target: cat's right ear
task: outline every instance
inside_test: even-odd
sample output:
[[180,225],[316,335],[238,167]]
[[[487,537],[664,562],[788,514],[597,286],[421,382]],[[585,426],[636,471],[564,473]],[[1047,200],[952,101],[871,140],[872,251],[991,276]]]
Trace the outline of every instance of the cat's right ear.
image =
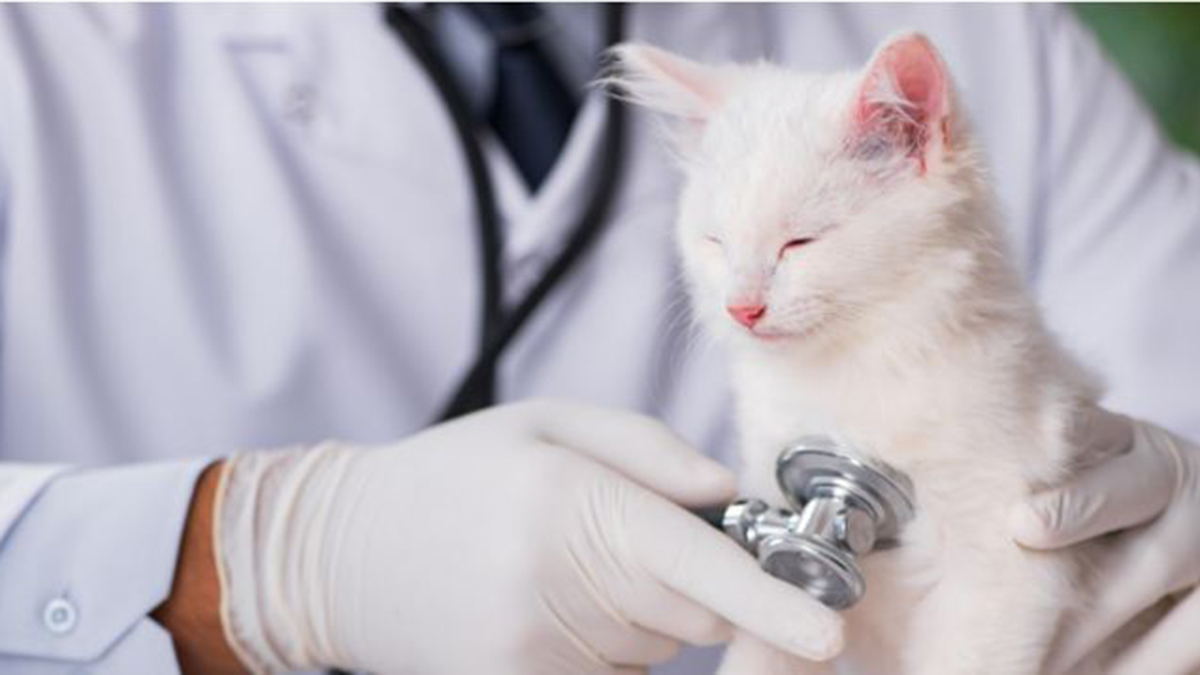
[[664,50],[644,44],[623,43],[610,49],[611,65],[598,82],[619,97],[628,101],[686,121],[692,128],[702,128],[709,117],[724,99],[724,86],[718,70]]
[[853,108],[853,130],[851,138],[858,152],[870,157],[886,154],[906,157],[914,161],[923,174],[930,160],[936,160],[952,143],[953,89],[949,73],[938,52],[928,38],[919,33],[905,32],[891,37],[880,46],[864,71]]

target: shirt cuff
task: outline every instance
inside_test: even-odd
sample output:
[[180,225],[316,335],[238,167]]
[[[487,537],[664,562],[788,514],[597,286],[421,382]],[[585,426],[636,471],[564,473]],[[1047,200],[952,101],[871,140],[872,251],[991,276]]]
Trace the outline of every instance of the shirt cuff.
[[196,480],[210,459],[137,465],[62,473],[53,478],[16,521],[0,547],[0,665],[9,659],[49,659],[88,663],[128,651],[116,645],[126,637],[138,636],[142,644],[158,643],[151,651],[171,650],[167,633],[136,629],[150,620],[145,617],[168,595],[173,579],[179,544]]
[[68,469],[69,465],[26,464],[5,462],[0,464],[0,543],[4,540],[6,534],[28,505],[54,476]]
[[22,675],[99,675],[128,675],[132,673],[153,673],[157,675],[178,675],[180,671],[170,634],[154,620],[148,617],[140,620],[96,661],[90,662],[83,668],[78,662],[35,658],[11,657],[0,654],[0,673],[18,673]]

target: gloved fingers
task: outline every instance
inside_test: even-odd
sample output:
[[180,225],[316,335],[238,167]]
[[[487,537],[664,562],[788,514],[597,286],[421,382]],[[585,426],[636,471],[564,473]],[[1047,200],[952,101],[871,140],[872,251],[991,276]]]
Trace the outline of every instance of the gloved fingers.
[[794,673],[812,674],[833,672],[833,663],[815,664],[765,643],[751,635],[740,631],[726,649],[718,675],[776,675]]
[[636,617],[636,624],[661,634],[694,645],[712,645],[728,641],[732,635],[732,626],[718,614],[661,584],[653,593],[639,592],[624,602],[623,610],[627,616]]
[[1062,637],[1048,663],[1048,672],[1064,672],[1098,647],[1138,614],[1168,594],[1196,581],[1186,579],[1189,567],[1195,562],[1177,551],[1164,547],[1164,542],[1174,539],[1168,529],[1176,523],[1161,522],[1146,528],[1123,535],[1102,558],[1092,576],[1099,581],[1093,601]]
[[783,650],[815,660],[828,660],[842,650],[842,619],[803,591],[764,573],[755,560],[731,540],[691,514],[655,496],[646,494],[632,511],[638,515],[628,519],[628,539],[634,557],[648,573],[684,596],[720,615],[736,626]]
[[1124,415],[1112,412],[1098,406],[1089,406],[1079,412],[1069,433],[1069,439],[1076,449],[1076,455],[1080,460],[1081,466],[1087,467],[1126,453],[1132,449],[1134,441],[1134,420]]
[[1148,673],[1167,675],[1193,673],[1200,671],[1200,642],[1197,638],[1197,628],[1200,624],[1200,593],[1194,589],[1144,636],[1120,656],[1110,671],[1112,675],[1142,675]]
[[638,628],[632,628],[623,635],[621,639],[600,647],[600,654],[607,663],[628,667],[632,666],[636,667],[652,665],[668,661],[679,653],[681,646],[679,642],[651,631]]
[[643,672],[636,669],[670,660],[681,650],[677,641],[636,626],[611,612],[607,616],[595,617],[585,625],[577,625],[571,619],[572,609],[564,606],[552,608],[550,604],[542,604],[552,615],[551,620],[558,630],[550,634],[540,632],[531,640],[520,639],[510,643],[515,645],[518,662],[535,655],[541,665],[535,671],[550,673],[579,673],[583,675],[605,675],[630,669],[636,672]]
[[1020,545],[1038,549],[1060,548],[1147,522],[1164,511],[1172,499],[1178,482],[1178,466],[1172,455],[1141,431],[1140,424],[1131,450],[1083,470],[1064,485],[1035,494],[1013,508],[1009,520],[1010,530]]
[[698,506],[731,500],[736,493],[736,479],[729,470],[700,453],[660,422],[639,414],[596,406],[555,401],[537,401],[521,404],[526,407],[535,434],[542,440],[587,456],[675,502],[689,506]]

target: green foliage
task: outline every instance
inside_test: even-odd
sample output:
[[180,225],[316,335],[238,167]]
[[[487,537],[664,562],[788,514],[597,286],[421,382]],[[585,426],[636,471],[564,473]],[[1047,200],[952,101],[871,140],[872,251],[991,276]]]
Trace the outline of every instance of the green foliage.
[[1083,3],[1074,6],[1081,19],[1094,30],[1101,42],[1156,113],[1166,134],[1185,147],[1200,153],[1200,4],[1131,4]]

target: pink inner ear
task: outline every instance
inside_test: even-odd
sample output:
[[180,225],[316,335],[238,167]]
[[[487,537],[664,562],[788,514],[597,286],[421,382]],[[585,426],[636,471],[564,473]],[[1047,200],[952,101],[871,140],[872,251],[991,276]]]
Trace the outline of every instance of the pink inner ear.
[[715,106],[720,103],[722,96],[721,88],[714,80],[710,72],[703,67],[662,50],[650,48],[644,50],[646,58],[666,76],[688,91],[707,106]]
[[920,160],[923,168],[929,138],[942,130],[942,119],[947,111],[946,93],[947,79],[942,63],[927,39],[919,35],[911,35],[899,39],[884,47],[872,62],[866,75],[855,108],[856,127],[859,135],[875,143],[882,140],[905,151],[908,155]]
[[725,79],[718,68],[713,68],[649,45],[629,43],[613,47],[617,66],[610,77],[604,78],[625,100],[686,120],[692,129],[702,128],[709,117],[722,104],[726,90]]
[[919,121],[928,122],[941,117],[944,99],[945,78],[941,65],[930,44],[924,38],[914,37],[899,42],[891,46],[885,53],[889,63],[893,79],[903,98],[915,105],[915,111],[920,117]]

